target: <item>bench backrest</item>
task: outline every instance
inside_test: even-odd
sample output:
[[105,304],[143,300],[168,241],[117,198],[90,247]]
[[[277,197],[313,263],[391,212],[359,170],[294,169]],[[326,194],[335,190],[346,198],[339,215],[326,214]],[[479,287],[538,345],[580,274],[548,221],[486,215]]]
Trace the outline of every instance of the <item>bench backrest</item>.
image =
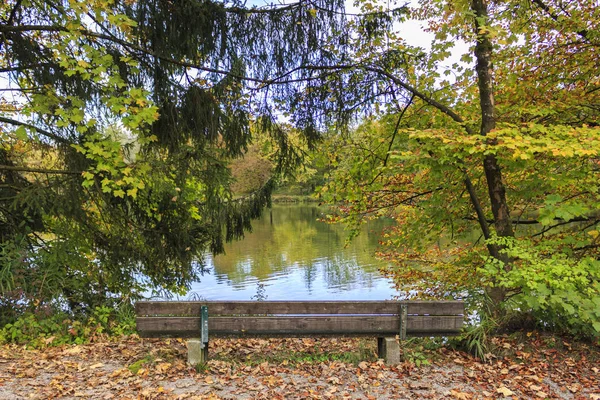
[[201,306],[208,306],[208,330],[213,337],[275,336],[376,336],[380,337],[393,336],[403,333],[409,336],[453,335],[459,333],[462,327],[464,318],[464,303],[460,301],[278,301],[251,302],[247,301],[200,301],[196,302],[162,301],[145,301],[136,303],[137,329],[141,337],[199,337]]

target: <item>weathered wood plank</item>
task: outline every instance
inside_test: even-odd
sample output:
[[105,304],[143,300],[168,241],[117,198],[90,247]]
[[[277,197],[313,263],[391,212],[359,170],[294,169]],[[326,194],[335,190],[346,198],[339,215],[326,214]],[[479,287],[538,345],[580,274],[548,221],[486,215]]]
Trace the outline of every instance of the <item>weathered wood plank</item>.
[[299,301],[279,301],[257,302],[234,301],[214,302],[183,302],[145,301],[136,303],[136,315],[141,316],[157,316],[164,315],[195,316],[200,314],[200,306],[205,305],[209,306],[209,316],[221,315],[266,314],[289,314],[293,315],[310,314],[314,315],[323,314],[339,315],[337,314],[357,315],[398,314],[400,304],[408,304],[408,315],[464,315],[464,303],[459,301],[409,301],[405,302],[391,301],[318,301],[313,302]]
[[[363,333],[392,333],[398,331],[398,318],[393,316],[385,316],[349,317],[345,316],[325,317],[254,317],[209,317],[209,335],[213,336],[223,334],[243,335],[302,334],[312,334],[327,333],[331,334],[352,332]],[[198,334],[200,328],[199,318],[191,317],[143,317],[137,319],[138,331],[194,332]]]
[[407,325],[407,335],[435,333],[437,334],[452,333],[458,333],[462,328],[464,320],[464,316],[413,316],[409,315]]
[[[209,317],[209,334],[214,337],[225,336],[308,336],[332,335],[349,336],[395,336],[399,331],[399,316],[367,316],[295,317],[283,316],[281,317]],[[137,331],[144,337],[161,337],[165,336],[182,337],[194,337],[199,335],[200,329],[200,317],[137,317]],[[407,329],[407,334],[450,334],[458,332],[462,328],[463,316],[408,316]]]

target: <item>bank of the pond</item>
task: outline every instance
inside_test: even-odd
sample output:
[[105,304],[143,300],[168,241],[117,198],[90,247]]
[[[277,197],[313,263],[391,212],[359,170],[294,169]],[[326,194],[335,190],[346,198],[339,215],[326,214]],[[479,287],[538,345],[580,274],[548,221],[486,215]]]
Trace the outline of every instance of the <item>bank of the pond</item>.
[[375,339],[217,339],[210,342],[211,361],[196,369],[187,365],[185,343],[180,340],[143,340],[133,336],[112,342],[103,341],[86,345],[53,347],[40,350],[27,350],[22,346],[0,346],[0,399],[77,399],[82,398],[105,399],[509,399],[516,398],[545,399],[600,399],[599,348],[572,341],[531,332],[518,338],[497,337],[492,339],[496,347],[494,355],[484,362],[465,353],[424,340],[414,340],[404,347],[404,363],[386,366],[375,358]]
[[277,204],[298,203],[305,203],[318,204],[320,201],[313,196],[309,195],[304,195],[282,194],[272,194],[272,202]]

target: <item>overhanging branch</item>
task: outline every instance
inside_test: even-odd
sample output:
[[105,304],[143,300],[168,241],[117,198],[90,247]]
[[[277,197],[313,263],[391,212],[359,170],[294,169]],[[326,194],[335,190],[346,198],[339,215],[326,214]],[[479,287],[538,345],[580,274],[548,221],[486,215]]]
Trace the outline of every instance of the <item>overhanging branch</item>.
[[34,130],[42,135],[47,137],[60,143],[67,145],[72,144],[68,140],[62,137],[43,129],[30,124],[15,120],[3,117],[0,116],[0,121],[9,124],[19,126],[23,126]]
[[10,171],[23,172],[38,173],[51,174],[74,175],[81,175],[83,171],[76,171],[60,170],[37,168],[33,168],[18,166],[4,165],[0,165],[0,171]]

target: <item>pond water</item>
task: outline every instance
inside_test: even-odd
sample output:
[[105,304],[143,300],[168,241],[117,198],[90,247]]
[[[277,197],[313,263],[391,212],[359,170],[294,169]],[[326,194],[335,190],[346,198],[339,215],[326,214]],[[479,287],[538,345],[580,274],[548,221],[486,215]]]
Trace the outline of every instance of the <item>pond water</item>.
[[206,262],[208,271],[199,282],[192,283],[191,290],[185,298],[199,298],[211,300],[376,300],[390,299],[397,294],[390,280],[381,276],[377,269],[384,263],[374,258],[380,233],[391,221],[373,221],[364,226],[363,232],[344,247],[347,234],[343,225],[320,222],[318,218],[328,210],[312,205],[273,205],[272,209],[267,209],[261,219],[253,222],[253,232],[247,234],[243,240],[225,244],[225,254],[214,257],[208,256]]

